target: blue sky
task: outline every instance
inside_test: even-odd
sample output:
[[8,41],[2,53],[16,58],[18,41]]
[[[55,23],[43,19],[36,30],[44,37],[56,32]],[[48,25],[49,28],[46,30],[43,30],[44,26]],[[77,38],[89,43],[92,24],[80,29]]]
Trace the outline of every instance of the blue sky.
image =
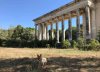
[[[14,27],[20,24],[21,25],[24,27],[34,27],[34,22],[32,20],[38,17],[51,11],[55,9],[60,7],[61,6],[66,4],[74,0],[0,0],[0,28],[7,29],[11,27]],[[75,25],[75,19],[72,19],[73,25]],[[61,25],[61,24],[60,22],[59,25],[59,29]],[[65,21],[66,25],[67,25],[67,21]],[[67,28],[67,26],[65,27]]]

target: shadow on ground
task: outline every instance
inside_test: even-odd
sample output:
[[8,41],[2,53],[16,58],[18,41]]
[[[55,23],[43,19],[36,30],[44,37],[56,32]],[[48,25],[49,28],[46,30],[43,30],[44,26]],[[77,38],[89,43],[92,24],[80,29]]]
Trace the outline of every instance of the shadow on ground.
[[53,58],[48,58],[48,62],[47,65],[42,68],[38,69],[37,67],[37,63],[36,59],[25,58],[19,59],[10,59],[2,60],[1,58],[0,63],[0,72],[100,72],[100,58],[72,58],[58,57],[51,57]]

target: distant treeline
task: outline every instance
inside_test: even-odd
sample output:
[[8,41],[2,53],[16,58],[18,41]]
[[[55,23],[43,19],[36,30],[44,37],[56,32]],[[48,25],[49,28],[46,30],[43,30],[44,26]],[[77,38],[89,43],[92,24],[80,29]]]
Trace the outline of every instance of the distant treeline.
[[[56,31],[57,30],[53,29],[54,34],[54,38],[52,41],[51,36],[51,32],[49,29],[49,34],[50,38],[49,41],[43,40],[41,41],[35,40],[35,29],[33,28],[25,28],[20,25],[16,26],[18,27],[9,28],[8,30],[0,29],[0,46],[7,47],[33,47],[31,48],[36,47],[45,47],[49,46],[52,47],[56,47],[56,42],[55,35],[56,37],[55,33],[56,35]],[[77,30],[76,32],[76,27],[73,27],[72,30],[73,34],[72,32],[73,38],[73,40],[76,40],[76,34]],[[63,31],[59,30],[59,35],[60,37],[59,38],[61,43],[62,36],[62,32]],[[65,32],[65,36],[66,34],[65,38],[68,39],[68,28]],[[83,32],[82,31],[82,24],[81,27],[81,37]]]
[[51,39],[51,32],[49,29],[49,34],[50,38],[47,42],[47,40],[43,40],[39,41],[38,39],[35,39],[35,29],[33,28],[25,28],[20,25],[16,26],[18,27],[11,28],[7,30],[0,29],[0,46],[5,47],[18,47],[18,48],[22,47],[37,48],[45,48],[43,47],[48,48],[52,47],[59,48],[76,48],[84,50],[100,50],[100,30],[97,37],[97,39],[90,40],[86,40],[82,38],[83,34],[82,36],[83,32],[82,27],[81,25],[81,30],[80,30],[81,32],[80,37],[81,38],[77,39],[76,34],[77,34],[77,30],[76,27],[72,27],[72,39],[74,40],[70,41],[68,39],[68,28],[65,32],[65,36],[66,40],[64,41],[62,41],[62,32],[63,31],[59,30],[59,37],[60,43],[56,43],[56,39],[55,37],[56,31],[57,30],[53,29],[54,35],[54,39]]
[[29,46],[31,45],[26,45],[29,43],[33,41],[34,41],[35,37],[35,29],[33,28],[25,28],[20,25],[16,26],[18,27],[9,28],[8,30],[0,29],[0,46],[2,46],[6,47],[4,46],[9,47],[22,47]]

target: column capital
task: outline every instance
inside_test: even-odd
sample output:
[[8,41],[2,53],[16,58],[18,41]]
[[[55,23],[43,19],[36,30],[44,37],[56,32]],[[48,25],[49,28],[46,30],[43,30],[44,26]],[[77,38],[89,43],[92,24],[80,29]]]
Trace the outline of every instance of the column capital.
[[80,9],[78,9],[76,11],[78,17],[80,14]]
[[61,17],[63,21],[65,19],[65,15],[63,15]]
[[69,18],[73,17],[72,16],[71,13],[68,13]]
[[59,20],[58,17],[55,18],[56,22],[60,21]]
[[48,21],[51,23],[55,22],[54,21],[54,18],[53,18]]
[[46,23],[43,23],[45,22],[41,23],[42,25]]

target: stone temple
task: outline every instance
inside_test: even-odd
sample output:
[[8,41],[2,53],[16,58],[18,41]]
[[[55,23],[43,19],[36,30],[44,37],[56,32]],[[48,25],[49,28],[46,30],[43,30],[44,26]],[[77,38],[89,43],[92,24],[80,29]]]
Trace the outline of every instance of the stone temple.
[[35,23],[35,35],[38,40],[49,40],[50,37],[48,33],[48,27],[50,24],[51,33],[51,37],[52,39],[54,35],[52,34],[54,34],[53,29],[53,25],[55,22],[56,26],[56,33],[55,37],[57,41],[58,44],[59,42],[59,33],[58,22],[61,22],[62,35],[62,39],[64,42],[65,38],[65,26],[64,21],[67,20],[68,20],[68,39],[71,40],[72,40],[72,21],[71,19],[75,17],[76,17],[76,27],[77,31],[76,35],[78,35],[75,37],[79,38],[80,36],[80,16],[82,16],[83,33],[83,38],[88,39],[93,39],[97,38],[98,31],[100,30],[100,0],[75,0],[71,2],[52,11],[48,13],[33,20]]

